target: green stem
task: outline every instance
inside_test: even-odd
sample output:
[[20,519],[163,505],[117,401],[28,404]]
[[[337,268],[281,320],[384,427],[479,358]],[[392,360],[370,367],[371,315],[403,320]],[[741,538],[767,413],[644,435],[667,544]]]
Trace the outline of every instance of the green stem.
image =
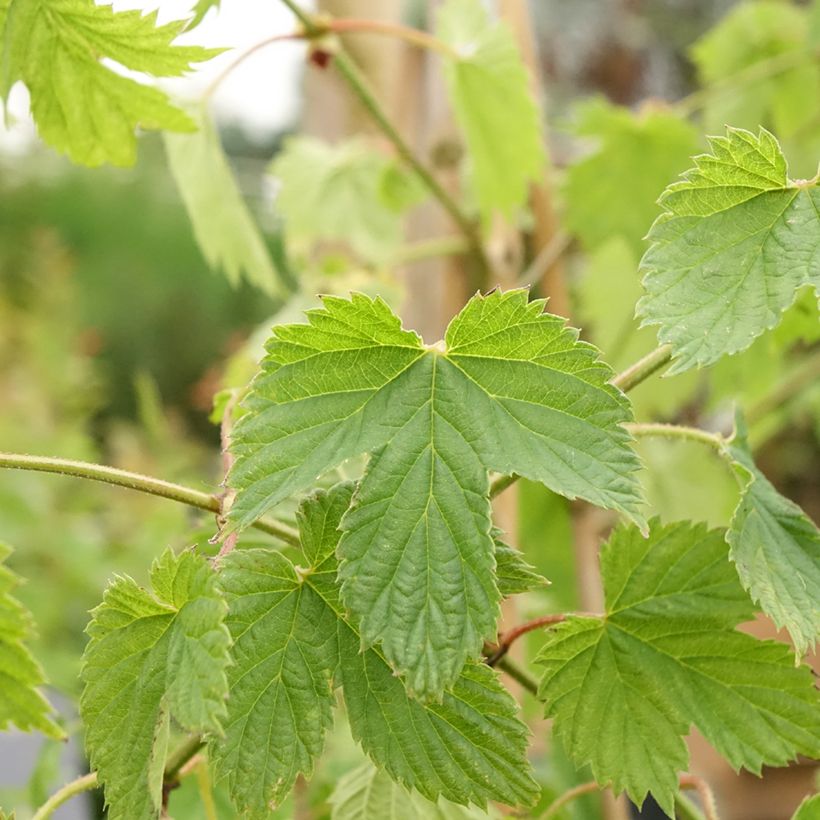
[[705,820],[703,813],[696,807],[694,803],[681,793],[678,793],[675,797],[675,802],[676,814],[679,820]]
[[76,779],[65,785],[52,795],[34,814],[32,820],[45,820],[51,817],[55,810],[64,803],[75,796],[86,791],[92,790],[98,786],[98,781],[96,772],[92,772]]
[[[0,453],[0,468],[18,469],[72,476],[105,483],[172,500],[197,508],[216,513],[220,513],[221,505],[219,497],[178,484],[100,464],[56,458],[10,453]],[[266,519],[259,519],[253,526],[278,538],[291,545],[299,545],[298,533],[284,524]]]
[[338,20],[332,20],[323,26],[327,31],[338,34],[359,33],[384,35],[399,39],[419,48],[437,52],[450,59],[457,60],[459,56],[457,52],[445,42],[422,30],[380,20],[346,18]]
[[680,439],[694,441],[705,444],[713,449],[720,455],[725,451],[726,439],[718,433],[712,433],[698,428],[687,426],[662,423],[628,423],[623,425],[635,438],[650,437],[661,437],[671,439]]
[[[489,268],[477,226],[461,209],[457,203],[416,156],[391,121],[370,88],[365,77],[344,50],[340,49],[334,53],[334,63],[338,71],[358,100],[393,146],[399,156],[412,170],[423,184],[448,213],[467,239],[478,263],[485,272]],[[293,0],[282,0],[302,24],[308,37],[314,38],[320,36],[325,29],[321,21],[316,20]]]
[[538,683],[532,676],[507,657],[502,657],[496,662],[495,667],[505,672],[531,694],[536,695],[538,690]]
[[204,739],[198,735],[194,735],[189,738],[178,747],[169,757],[166,763],[164,777],[164,781],[169,784],[177,780],[182,769],[188,761],[196,755],[205,745]]
[[625,392],[629,392],[668,363],[672,357],[672,350],[671,345],[663,344],[648,354],[612,379],[611,383]]
[[552,802],[541,816],[543,820],[553,817],[565,806],[579,797],[589,793],[600,791],[601,787],[596,782],[592,781],[575,786],[562,794]]
[[392,262],[397,265],[406,264],[443,256],[460,255],[470,250],[470,246],[462,236],[449,236],[435,237],[430,239],[417,241],[399,248],[393,255]]

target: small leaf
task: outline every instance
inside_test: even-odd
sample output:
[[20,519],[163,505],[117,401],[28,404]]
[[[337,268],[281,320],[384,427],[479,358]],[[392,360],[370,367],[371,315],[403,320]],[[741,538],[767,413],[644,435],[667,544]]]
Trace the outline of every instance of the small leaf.
[[[657,215],[657,198],[670,179],[685,170],[691,156],[698,148],[697,132],[692,125],[670,110],[645,108],[638,114],[600,99],[579,106],[576,134],[596,140],[596,147],[568,168],[564,190],[567,227],[578,236],[588,249],[596,249],[617,236],[624,238],[637,258],[644,252],[646,230]],[[622,324],[628,316],[616,314],[613,318]],[[628,308],[632,312],[634,300]]]
[[191,221],[197,242],[209,266],[215,269],[221,268],[230,282],[236,286],[242,277],[272,296],[283,293],[283,282],[273,264],[263,238],[241,194],[212,122],[204,117],[198,119],[199,130],[190,134],[163,134],[169,165]]
[[504,542],[500,531],[494,529],[493,538],[495,547],[496,575],[500,594],[505,597],[547,587],[550,582],[535,571],[533,567],[525,561],[521,553],[517,550]]
[[820,269],[815,262],[820,244],[820,190],[816,182],[796,183],[788,179],[786,162],[774,137],[762,128],[758,136],[744,130],[728,128],[726,137],[711,138],[712,154],[695,157],[696,167],[666,189],[660,200],[665,209],[648,234],[651,244],[641,263],[646,293],[637,307],[644,325],[660,324],[658,339],[673,346],[676,359],[669,374],[708,364],[725,355],[747,349],[755,338],[779,323],[783,311],[792,304],[801,285],[812,284],[820,290]]
[[478,808],[461,806],[442,799],[435,804],[415,792],[409,792],[392,780],[387,773],[378,769],[371,762],[365,762],[339,780],[328,801],[332,805],[331,820],[484,820],[501,817],[492,807],[486,812]]
[[741,582],[752,598],[772,620],[778,628],[786,628],[791,635],[798,657],[806,653],[816,642],[820,633],[820,531],[798,506],[778,493],[755,465],[746,438],[744,421],[738,416],[735,436],[729,451],[743,493],[726,536]]
[[548,640],[538,659],[546,668],[538,693],[547,705],[547,714],[555,718],[554,729],[577,764],[590,763],[596,782],[627,793],[639,806],[649,791],[671,817],[679,772],[687,767],[689,757],[683,739],[693,723],[734,768],[744,767],[759,774],[762,765],[784,765],[801,753],[815,757],[820,751],[820,702],[809,668],[793,666],[787,646],[771,641],[760,641],[733,628],[752,615],[751,605],[727,559],[723,532],[685,522],[664,526],[654,520],[647,540],[634,528],[620,527],[601,553],[607,613],[601,617],[573,617],[547,632]]
[[220,0],[197,0],[196,4],[193,9],[194,16],[190,23],[185,27],[189,30],[194,28],[201,23],[204,18],[211,9],[220,7]]
[[801,802],[791,820],[815,820],[820,814],[820,794],[816,794],[812,796],[808,796]]
[[112,60],[129,69],[158,77],[179,76],[189,70],[191,63],[210,59],[222,50],[171,44],[185,27],[185,20],[156,26],[157,11],[144,15],[139,11],[115,12],[110,5],[96,5],[93,0],[10,0],[7,9],[0,89],[5,97],[14,81],[22,80],[29,89],[32,113],[42,139],[78,163],[94,166],[108,162],[117,165],[131,165],[135,161],[136,147],[134,128],[188,131],[195,127],[188,117],[170,103],[165,93],[112,71],[101,60]]
[[226,712],[228,648],[231,639],[223,622],[227,609],[208,562],[189,550],[176,557],[170,549],[154,562],[151,571],[152,591],[145,590],[128,577],[118,577],[106,591],[102,603],[93,610],[82,674],[85,685],[80,704],[91,763],[104,787],[111,820],[141,820],[160,816],[163,772],[171,717],[187,731],[221,733],[221,722]]
[[530,78],[519,54],[512,34],[504,24],[491,23],[480,0],[447,0],[440,8],[437,19],[437,35],[454,50],[456,57],[443,59],[448,92],[458,124],[464,133],[469,153],[471,176],[483,222],[488,223],[496,210],[509,219],[527,203],[529,183],[538,181],[545,170],[545,150],[539,109],[530,91]]
[[578,496],[641,519],[634,470],[638,466],[621,423],[630,418],[628,402],[608,381],[612,373],[560,318],[543,313],[543,300],[528,304],[525,290],[474,297],[447,329],[446,350],[425,348],[416,334],[401,329],[399,320],[380,299],[325,297],[323,309],[308,312],[309,325],[277,326],[234,436],[235,464],[228,481],[238,492],[229,517],[229,528],[243,527],[284,498],[315,483],[316,477],[349,458],[364,452],[373,454],[342,525],[344,535],[339,546],[343,600],[355,616],[367,647],[381,641],[386,656],[420,697],[437,697],[456,680],[466,658],[478,656],[484,639],[493,637],[500,598],[494,575],[495,563],[490,524],[488,469],[532,478],[571,498]]
[[51,737],[61,739],[65,736],[63,732],[50,716],[53,709],[38,689],[45,681],[42,669],[24,643],[33,636],[34,629],[31,613],[10,593],[21,583],[18,577],[4,563],[13,550],[0,541],[0,693],[0,730],[6,730],[11,723],[23,731],[40,731]]

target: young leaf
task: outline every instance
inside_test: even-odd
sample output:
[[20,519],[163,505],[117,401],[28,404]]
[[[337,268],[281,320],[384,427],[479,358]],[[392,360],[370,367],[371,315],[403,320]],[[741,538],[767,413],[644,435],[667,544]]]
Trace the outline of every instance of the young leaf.
[[536,572],[532,566],[526,562],[520,552],[503,541],[502,534],[499,530],[493,530],[493,537],[495,549],[496,575],[499,591],[503,598],[546,587],[551,582]]
[[802,285],[809,284],[820,290],[820,270],[816,262],[820,241],[820,188],[817,180],[797,182],[788,179],[785,159],[774,137],[762,128],[758,135],[729,127],[726,137],[711,138],[712,154],[695,157],[696,167],[666,189],[660,200],[665,210],[649,232],[650,247],[641,262],[646,293],[637,306],[644,325],[660,324],[658,339],[673,346],[676,359],[669,373],[713,363],[723,355],[742,351],[767,329],[774,327]]
[[233,550],[219,575],[229,603],[228,623],[234,642],[232,650],[233,664],[229,670],[229,696],[225,735],[212,746],[218,776],[226,776],[233,801],[245,816],[263,818],[287,796],[299,774],[311,776],[314,762],[323,749],[325,733],[332,723],[333,694],[330,680],[338,661],[335,615],[315,592],[305,585],[290,562],[280,553],[261,549]]
[[477,655],[484,639],[493,636],[500,597],[495,581],[487,470],[514,473],[540,481],[561,494],[620,510],[640,521],[639,498],[633,473],[637,465],[621,423],[630,417],[627,399],[607,382],[612,373],[560,318],[543,313],[543,300],[528,304],[525,290],[474,297],[448,327],[444,349],[424,347],[416,334],[404,330],[384,302],[355,294],[351,301],[327,296],[322,309],[308,312],[309,324],[277,327],[234,436],[235,463],[229,482],[238,492],[228,521],[231,530],[248,524],[274,504],[315,482],[316,477],[348,458],[367,451],[373,455],[342,526],[345,532],[339,547],[343,600],[359,620],[365,646],[381,641],[387,658],[403,674],[414,693],[436,697],[455,681],[466,658]]
[[118,577],[106,591],[102,603],[93,610],[82,674],[85,685],[80,704],[91,763],[104,787],[111,820],[159,818],[162,794],[162,778],[171,717],[188,731],[220,733],[226,707],[229,634],[223,622],[227,608],[207,560],[189,550],[176,557],[169,549],[154,562],[151,571],[152,592],[140,587],[130,577]]
[[798,656],[803,655],[817,640],[820,630],[820,531],[798,506],[781,495],[755,466],[746,438],[745,426],[742,419],[737,418],[735,435],[729,451],[737,475],[743,489],[741,498],[726,536],[741,582],[752,598],[780,629],[785,627],[791,635]]
[[338,588],[335,550],[340,536],[339,523],[354,490],[351,483],[313,494],[302,503],[298,516],[303,549],[312,566],[298,571],[279,553],[268,550],[242,550],[231,554],[223,571],[231,600],[230,624],[236,640],[226,739],[215,744],[218,768],[231,771],[232,789],[240,807],[260,817],[270,801],[283,798],[299,771],[310,772],[321,747],[332,701],[330,674],[343,688],[353,734],[378,766],[386,769],[392,777],[434,801],[441,796],[458,803],[484,805],[491,799],[515,805],[532,803],[536,790],[526,757],[527,728],[516,717],[516,704],[487,666],[469,666],[441,703],[427,706],[411,698],[380,653],[373,649],[361,650],[361,637],[345,619]]
[[458,123],[464,133],[469,153],[471,176],[482,218],[486,224],[497,210],[510,219],[526,204],[529,183],[539,179],[545,168],[544,140],[538,107],[531,94],[529,77],[516,47],[512,34],[504,24],[491,24],[480,0],[447,0],[438,12],[437,35],[456,52],[456,58],[444,58],[444,69],[448,91]]
[[0,541],[0,694],[0,730],[6,730],[11,723],[23,731],[38,730],[51,737],[63,739],[64,733],[48,714],[53,710],[38,688],[45,682],[43,671],[24,643],[34,632],[31,615],[23,605],[10,594],[20,582],[18,576],[5,566],[5,562],[12,551],[10,547]]
[[184,20],[156,27],[156,11],[143,16],[140,11],[115,12],[110,5],[96,5],[93,0],[12,0],[8,5],[0,82],[0,90],[5,97],[14,81],[23,80],[31,96],[31,109],[41,137],[58,150],[66,153],[75,162],[93,166],[108,162],[117,165],[133,165],[136,150],[135,127],[184,131],[195,128],[189,117],[170,103],[165,93],[114,72],[100,60],[110,59],[129,69],[160,77],[183,75],[193,62],[202,62],[221,52],[217,49],[171,45],[186,25]]
[[[576,132],[581,136],[594,138],[598,144],[592,152],[571,165],[567,171],[565,189],[567,226],[591,250],[618,236],[623,237],[638,258],[644,251],[646,230],[657,215],[657,198],[670,179],[682,172],[698,147],[697,133],[693,126],[670,110],[648,109],[636,113],[601,100],[596,100],[580,107]],[[622,325],[627,314],[612,317]],[[629,308],[630,314],[634,306],[634,301]]]
[[248,281],[271,295],[281,294],[283,287],[261,234],[243,199],[212,122],[204,117],[199,120],[199,130],[190,134],[163,134],[169,166],[191,221],[197,242],[208,264],[215,269],[222,268],[230,282],[236,286],[244,273]]
[[289,243],[295,247],[310,246],[321,241],[335,241],[347,243],[353,251],[369,261],[382,262],[395,250],[402,238],[402,213],[420,199],[420,190],[395,162],[361,140],[351,140],[332,146],[314,138],[302,136],[288,139],[270,168],[281,184],[275,205],[283,220]]
[[486,812],[475,807],[464,807],[442,799],[433,803],[415,792],[409,792],[391,779],[386,772],[379,770],[369,762],[365,762],[339,780],[328,801],[332,805],[331,820],[486,820],[501,816],[491,806]]
[[579,764],[590,763],[596,781],[627,793],[639,805],[649,791],[671,817],[679,772],[688,765],[688,753],[683,738],[693,723],[733,767],[759,772],[763,764],[783,765],[800,753],[815,757],[820,751],[820,702],[808,667],[795,668],[785,644],[758,640],[733,628],[752,615],[750,604],[727,558],[723,532],[685,522],[664,526],[654,520],[647,540],[634,528],[620,527],[601,553],[607,613],[601,617],[573,617],[548,632],[548,640],[538,659],[547,668],[538,690],[571,757]]

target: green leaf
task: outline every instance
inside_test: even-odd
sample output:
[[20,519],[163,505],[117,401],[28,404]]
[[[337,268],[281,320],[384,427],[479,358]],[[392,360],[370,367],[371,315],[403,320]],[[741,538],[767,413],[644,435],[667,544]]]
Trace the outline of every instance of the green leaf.
[[283,283],[274,266],[263,238],[241,194],[212,122],[208,118],[200,117],[199,130],[190,134],[164,134],[164,140],[170,169],[189,215],[197,242],[210,267],[223,270],[232,285],[237,285],[244,274],[247,280],[272,296],[283,292]]
[[482,219],[486,225],[496,211],[510,219],[527,203],[529,182],[538,182],[545,170],[545,154],[540,111],[530,91],[530,78],[519,54],[512,34],[506,25],[490,22],[482,3],[477,0],[447,0],[438,11],[437,35],[456,52],[453,58],[444,57],[444,70],[448,92],[457,121],[464,134],[469,154],[471,177]]
[[378,770],[372,763],[365,762],[339,780],[328,801],[332,805],[331,820],[484,820],[501,816],[491,807],[487,812],[473,807],[465,807],[441,799],[435,804],[415,792],[409,792],[393,781],[386,772]]
[[820,531],[797,505],[780,495],[755,465],[746,440],[745,426],[742,419],[738,417],[735,435],[729,451],[743,494],[726,536],[741,582],[752,598],[772,620],[778,628],[786,628],[791,635],[798,657],[804,654],[814,645],[820,633]]
[[793,816],[791,820],[815,820],[820,814],[820,794],[816,794],[812,796],[808,796],[803,800]]
[[809,283],[820,290],[820,270],[816,262],[820,241],[820,189],[815,181],[797,183],[788,179],[786,161],[774,137],[762,128],[758,136],[744,130],[729,128],[726,136],[711,139],[712,154],[695,157],[696,167],[666,189],[660,200],[665,209],[648,234],[651,245],[642,261],[646,294],[637,307],[644,325],[660,325],[658,339],[673,346],[676,359],[668,373],[709,364],[721,357],[747,348],[756,337],[779,323],[782,312],[794,301],[798,288]]
[[204,18],[211,9],[220,7],[220,0],[197,0],[197,2],[193,9],[194,17],[185,29],[189,30],[195,28]]
[[[816,100],[820,95],[820,69],[810,48],[807,10],[788,3],[765,0],[739,4],[691,48],[691,54],[704,89],[727,86],[722,92],[709,95],[705,100],[704,115],[706,126],[709,130],[721,128],[728,121],[751,129],[765,124],[784,138],[813,123],[816,109],[805,100]],[[758,79],[732,84],[733,79],[745,72],[773,61],[774,66],[781,62],[784,70],[760,71]]]
[[10,0],[6,23],[0,89],[5,97],[14,81],[23,80],[31,96],[31,110],[41,138],[76,162],[93,166],[108,162],[117,165],[133,165],[136,153],[135,128],[189,131],[195,128],[189,117],[170,103],[165,93],[110,70],[101,60],[110,59],[129,69],[158,77],[181,76],[193,63],[209,59],[222,50],[171,44],[185,27],[185,20],[156,26],[156,11],[143,16],[140,11],[115,12],[110,5],[97,5],[91,0]]
[[10,547],[0,541],[0,692],[0,730],[6,730],[11,723],[23,731],[38,730],[51,737],[63,739],[65,734],[49,715],[53,709],[38,689],[45,681],[43,670],[25,645],[25,641],[33,637],[34,627],[31,614],[11,593],[20,583],[19,577],[4,564],[12,551]]
[[[576,134],[592,138],[598,143],[594,150],[569,167],[564,188],[567,227],[591,250],[618,236],[623,237],[638,258],[644,251],[646,231],[657,215],[657,198],[670,179],[685,170],[691,156],[698,148],[697,133],[692,125],[669,110],[645,108],[637,114],[599,99],[580,106]],[[626,314],[614,317],[622,322],[627,318]]]
[[383,301],[355,294],[351,301],[326,296],[323,309],[308,312],[309,325],[277,326],[234,436],[235,465],[228,480],[237,491],[228,529],[246,526],[274,504],[314,483],[317,477],[350,457],[366,452],[373,455],[342,525],[345,532],[339,547],[343,600],[358,619],[365,646],[381,641],[386,656],[419,696],[437,696],[455,681],[466,658],[478,656],[484,639],[493,636],[500,597],[495,581],[487,470],[518,474],[539,481],[568,497],[579,496],[638,518],[639,497],[633,472],[638,465],[621,424],[630,417],[627,399],[607,382],[612,373],[560,318],[543,313],[543,300],[528,304],[525,290],[474,297],[449,326],[444,349],[424,347],[416,334],[405,330]]
[[152,591],[141,588],[129,576],[118,577],[106,591],[102,603],[93,610],[82,674],[85,685],[80,704],[91,764],[104,786],[111,820],[158,818],[161,806],[163,773],[171,717],[187,731],[221,733],[221,723],[226,711],[229,634],[223,622],[227,608],[207,560],[189,550],[176,557],[169,549],[154,562],[151,571]]
[[516,717],[516,704],[486,665],[469,666],[440,704],[426,705],[412,699],[377,649],[362,649],[358,631],[346,620],[339,594],[335,550],[340,536],[339,523],[354,490],[350,483],[315,493],[302,503],[298,516],[303,548],[311,567],[297,570],[280,553],[270,550],[238,550],[230,555],[222,572],[231,603],[229,621],[235,640],[226,739],[215,744],[218,769],[230,772],[232,790],[239,806],[255,816],[263,816],[266,805],[285,796],[299,770],[309,774],[320,751],[332,701],[330,678],[343,688],[352,732],[375,763],[399,781],[434,801],[440,796],[455,802],[483,805],[490,799],[514,805],[532,803],[536,789],[526,757],[527,729]]
[[542,576],[525,560],[520,552],[503,541],[502,534],[499,530],[493,530],[493,537],[495,549],[496,574],[499,591],[503,598],[548,586],[550,582]]
[[579,764],[590,763],[596,782],[626,793],[639,805],[649,791],[671,817],[679,772],[688,766],[688,753],[683,739],[693,724],[736,770],[742,766],[759,774],[762,765],[784,765],[800,753],[815,757],[820,751],[820,702],[808,667],[794,667],[787,645],[758,640],[733,628],[752,615],[751,605],[727,559],[723,532],[686,522],[663,526],[654,519],[647,540],[634,528],[620,527],[600,554],[607,612],[603,617],[573,617],[551,630],[538,660],[546,669],[538,691],[570,756]]
[[361,139],[352,139],[333,146],[312,137],[299,136],[288,139],[270,168],[281,184],[275,206],[283,218],[286,235],[292,247],[308,251],[321,240],[343,242],[367,261],[383,262],[395,249],[402,240],[402,213],[419,200],[418,188],[395,162]]

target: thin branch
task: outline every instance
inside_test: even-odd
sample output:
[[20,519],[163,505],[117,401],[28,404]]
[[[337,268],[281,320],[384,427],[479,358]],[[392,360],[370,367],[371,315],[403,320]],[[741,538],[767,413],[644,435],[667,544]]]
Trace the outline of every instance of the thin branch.
[[689,773],[680,775],[680,789],[694,789],[698,794],[706,820],[718,820],[718,812],[714,794],[706,779]]
[[[366,79],[352,59],[341,48],[334,52],[334,65],[360,103],[393,146],[397,154],[409,167],[450,216],[467,239],[477,262],[485,271],[489,268],[477,224],[469,217],[417,157],[393,124],[370,88]],[[293,0],[282,0],[303,25],[307,36],[311,38],[321,36],[324,24],[305,11]]]
[[510,659],[505,656],[496,662],[496,667],[504,672],[516,681],[525,689],[532,694],[536,696],[538,689],[538,682],[529,673],[522,669]]
[[489,666],[495,666],[508,652],[515,640],[527,633],[543,627],[556,624],[566,620],[566,614],[552,614],[537,618],[522,624],[509,630],[500,636],[497,646],[493,652],[487,657],[486,662]]
[[470,245],[463,237],[456,234],[417,241],[401,247],[393,254],[391,260],[393,264],[400,265],[443,256],[460,255],[470,251]]
[[422,30],[394,23],[378,20],[346,18],[338,20],[332,20],[320,26],[324,26],[326,31],[338,34],[376,34],[389,36],[401,40],[419,48],[437,52],[450,59],[458,59],[459,55],[452,47],[438,38]]
[[[220,428],[220,439],[222,454],[223,478],[223,484],[225,488],[220,496],[220,509],[217,516],[218,532],[213,541],[218,540],[219,534],[236,495],[227,485],[228,476],[233,465],[234,459],[230,449],[233,420],[233,413],[239,397],[239,390],[233,390],[224,408]],[[226,536],[214,562],[215,566],[219,564],[222,558],[233,550],[238,538],[238,531],[234,530]]]
[[92,772],[78,778],[63,786],[50,797],[34,814],[32,820],[46,820],[51,817],[55,810],[63,804],[75,796],[86,791],[92,790],[98,786],[98,780],[96,772]]
[[[199,491],[182,485],[100,464],[56,458],[12,453],[0,453],[0,468],[18,469],[78,477],[117,486],[168,499],[200,509],[216,513],[220,512],[221,504],[218,496]],[[267,519],[259,519],[252,526],[276,537],[288,544],[299,546],[298,533],[287,525]]]
[[555,799],[547,808],[542,816],[543,820],[553,817],[567,804],[584,795],[590,793],[599,791],[602,789],[596,782],[592,781],[574,787],[565,792]]
[[679,439],[693,441],[705,444],[721,455],[725,450],[726,440],[720,433],[711,433],[702,429],[688,426],[663,423],[627,423],[623,425],[635,438],[648,437],[661,437],[671,439]]
[[516,284],[520,286],[531,286],[540,281],[544,276],[565,253],[572,243],[573,237],[566,231],[560,230],[553,234],[549,241],[543,245],[529,265],[521,274]]
[[668,363],[672,357],[672,346],[664,343],[612,379],[611,383],[625,392],[629,392]]

